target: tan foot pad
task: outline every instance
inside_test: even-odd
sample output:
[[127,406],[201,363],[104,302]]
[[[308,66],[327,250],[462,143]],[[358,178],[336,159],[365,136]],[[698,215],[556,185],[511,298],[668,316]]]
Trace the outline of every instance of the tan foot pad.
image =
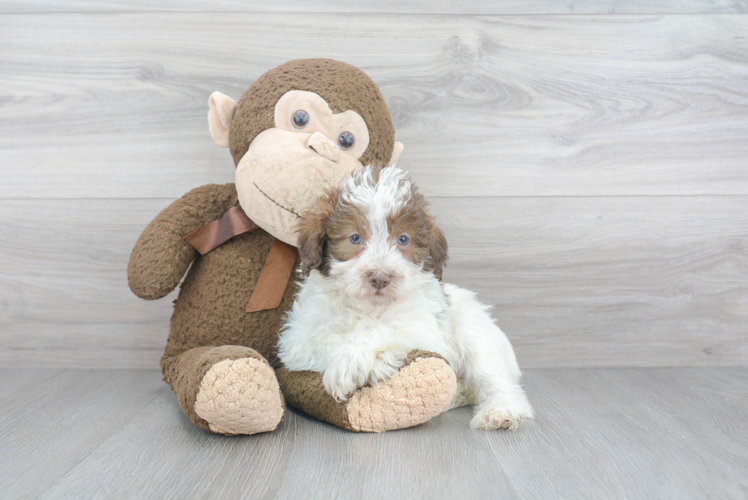
[[201,382],[195,405],[195,412],[206,421],[213,432],[227,434],[253,434],[275,430],[281,420],[284,412],[278,383],[272,368],[263,360],[251,358],[243,358],[234,360],[227,359],[213,365],[203,378]]
[[456,389],[456,376],[447,362],[440,358],[432,357],[426,357],[417,359],[390,378],[372,387],[363,388],[352,396],[347,406],[349,422],[354,431],[377,432],[406,428],[426,422],[443,411],[451,401]]

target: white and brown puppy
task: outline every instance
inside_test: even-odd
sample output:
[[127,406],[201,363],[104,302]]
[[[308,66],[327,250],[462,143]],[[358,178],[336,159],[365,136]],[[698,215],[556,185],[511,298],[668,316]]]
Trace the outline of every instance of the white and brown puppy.
[[447,242],[428,210],[427,203],[405,172],[395,166],[379,170],[368,167],[352,174],[339,189],[328,192],[314,209],[303,216],[298,228],[298,242],[304,279],[280,335],[279,358],[288,369],[321,371],[325,387],[337,400],[343,400],[359,387],[389,378],[398,370],[407,354],[416,348],[436,352],[448,359],[462,386],[450,407],[478,404],[472,427],[516,429],[524,418],[532,418],[532,409],[519,383],[520,371],[511,344],[473,293],[453,285],[441,283],[442,272],[447,262]]

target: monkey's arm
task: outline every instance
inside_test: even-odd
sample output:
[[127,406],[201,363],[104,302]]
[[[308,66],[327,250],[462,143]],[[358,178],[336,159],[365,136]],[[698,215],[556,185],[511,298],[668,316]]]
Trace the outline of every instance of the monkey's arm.
[[133,250],[128,265],[128,281],[131,291],[140,298],[151,300],[160,298],[171,292],[178,285],[190,264],[197,255],[197,251],[183,238],[203,225],[219,218],[230,208],[239,204],[234,183],[221,185],[211,184],[194,189],[175,201],[155,217],[142,233]]

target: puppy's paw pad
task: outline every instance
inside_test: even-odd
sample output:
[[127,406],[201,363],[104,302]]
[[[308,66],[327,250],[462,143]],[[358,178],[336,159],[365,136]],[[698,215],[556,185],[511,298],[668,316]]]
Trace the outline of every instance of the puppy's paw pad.
[[491,405],[479,411],[473,418],[471,422],[471,427],[478,429],[492,430],[499,429],[516,431],[527,416],[520,413],[504,407],[500,405]]

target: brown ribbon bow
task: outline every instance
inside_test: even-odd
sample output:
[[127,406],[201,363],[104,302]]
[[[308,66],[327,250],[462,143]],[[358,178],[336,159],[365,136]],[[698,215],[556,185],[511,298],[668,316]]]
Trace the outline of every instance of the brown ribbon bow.
[[[275,238],[262,269],[259,278],[245,312],[253,312],[278,308],[281,302],[295,265],[297,253],[296,248]],[[219,219],[205,224],[183,238],[203,256],[235,236],[260,228],[248,217],[239,205],[228,210]]]

